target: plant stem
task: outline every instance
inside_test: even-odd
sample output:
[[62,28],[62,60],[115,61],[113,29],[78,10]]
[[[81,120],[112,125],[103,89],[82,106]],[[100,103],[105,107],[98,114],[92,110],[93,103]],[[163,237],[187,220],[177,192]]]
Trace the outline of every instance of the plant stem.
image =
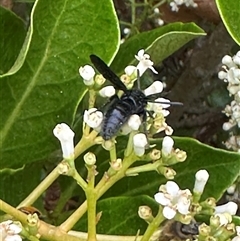
[[148,226],[148,227],[145,232],[141,240],[142,241],[149,241],[151,236],[153,235],[154,231],[156,231],[159,226],[165,219],[162,213],[162,206],[159,206],[159,210],[157,215],[153,220]]
[[156,171],[158,166],[159,166],[159,163],[157,162],[153,162],[155,163],[150,163],[143,165],[130,168],[126,171],[126,176],[137,175],[139,173],[143,172]]
[[[132,153],[132,154],[127,157],[123,160],[123,165],[121,169],[114,175],[110,177],[108,177],[105,173],[102,178],[96,186],[95,189],[96,196],[96,200],[97,200],[112,186],[119,180],[125,176],[125,173],[129,166],[130,166],[135,162],[137,158],[133,152]],[[85,201],[67,220],[60,225],[60,228],[65,231],[69,231],[75,224],[83,215],[87,210],[88,206],[87,205],[87,201]]]
[[88,168],[88,185],[86,191],[87,202],[88,214],[88,241],[96,241],[96,206],[97,196],[94,188],[95,182],[95,167],[94,165]]
[[87,183],[85,181],[79,174],[75,168],[74,167],[72,177],[75,179],[79,186],[81,186],[81,188],[85,191],[87,187]]

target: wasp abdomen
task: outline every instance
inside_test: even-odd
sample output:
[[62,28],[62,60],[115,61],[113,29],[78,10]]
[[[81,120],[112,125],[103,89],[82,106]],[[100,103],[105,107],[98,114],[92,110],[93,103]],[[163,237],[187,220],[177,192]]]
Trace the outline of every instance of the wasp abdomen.
[[126,123],[130,116],[134,114],[142,115],[147,102],[144,101],[145,95],[140,91],[135,91],[130,91],[122,96],[114,105],[110,107],[106,113],[104,118],[100,135],[102,136],[104,140],[108,140],[117,133],[123,124]]

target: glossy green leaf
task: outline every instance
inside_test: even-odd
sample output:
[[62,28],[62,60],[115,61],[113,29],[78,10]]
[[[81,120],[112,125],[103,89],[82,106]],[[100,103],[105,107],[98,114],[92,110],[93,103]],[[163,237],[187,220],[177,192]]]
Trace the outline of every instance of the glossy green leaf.
[[216,0],[216,3],[221,17],[223,22],[229,33],[234,40],[239,46],[240,44],[240,27],[239,23],[240,17],[240,1],[232,0],[227,1],[223,0]]
[[173,23],[156,29],[138,34],[125,41],[120,47],[119,51],[116,57],[110,67],[117,73],[121,73],[126,66],[133,64],[134,60],[134,57],[140,49],[145,49],[147,53],[149,53],[153,62],[158,63],[173,53],[185,44],[191,40],[197,37],[205,35],[203,30],[193,23],[189,23],[185,24],[181,23]]
[[12,66],[16,60],[21,48],[23,44],[26,33],[26,28],[24,22],[12,12],[7,9],[0,7],[0,20],[1,18],[0,27],[0,57],[1,55],[0,62],[0,75],[8,71]]
[[118,24],[112,1],[108,0],[100,1],[91,0],[87,1],[72,0],[70,1],[49,1],[40,0],[35,2],[31,18],[32,23],[29,30],[27,40],[19,58],[23,64],[18,66],[19,70],[9,73],[0,79],[0,104],[1,108],[0,131],[0,135],[1,157],[0,168],[9,167],[18,167],[24,164],[33,162],[44,159],[59,146],[58,140],[53,136],[52,131],[56,124],[63,122],[72,125],[77,106],[84,94],[86,90],[78,73],[79,66],[89,63],[89,55],[94,53],[104,58],[107,63],[118,49],[119,41],[119,33]]

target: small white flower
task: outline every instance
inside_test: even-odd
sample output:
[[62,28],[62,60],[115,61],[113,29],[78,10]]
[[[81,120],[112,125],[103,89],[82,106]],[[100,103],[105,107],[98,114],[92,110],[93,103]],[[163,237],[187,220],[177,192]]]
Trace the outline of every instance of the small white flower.
[[127,76],[130,76],[136,72],[137,68],[134,66],[130,65],[126,67],[125,70],[124,70]]
[[234,57],[233,55],[233,61],[236,65],[240,66],[240,56],[237,55],[237,53]]
[[179,9],[176,3],[174,2],[170,2],[171,11],[176,12],[180,11],[179,10]]
[[218,213],[224,213],[226,212],[232,215],[235,215],[237,211],[238,207],[239,206],[235,203],[231,201],[223,205],[216,206],[215,209],[215,214]]
[[134,135],[133,139],[133,143],[134,151],[135,152],[137,156],[142,156],[145,152],[145,148],[148,144],[147,138],[145,134],[141,133],[137,133],[139,134]]
[[121,134],[126,135],[130,133],[131,131],[136,130],[134,131],[138,130],[141,124],[141,119],[138,115],[134,114],[135,115],[131,115],[127,122],[122,126],[120,130]]
[[164,24],[164,20],[163,20],[160,18],[157,19],[157,23],[159,26],[163,26]]
[[131,30],[130,28],[124,28],[123,31],[124,34],[126,35],[130,34]]
[[95,75],[95,71],[92,66],[88,65],[86,65],[84,66],[82,68],[82,65],[79,69],[79,73],[82,77],[84,81],[84,84],[88,86],[93,85],[94,83],[94,78],[93,78]]
[[236,184],[231,185],[227,190],[226,190],[228,194],[233,195],[236,189]]
[[18,225],[12,222],[14,221],[11,220],[7,220],[9,221],[5,221],[1,223],[0,224],[0,240],[3,241],[22,241],[22,239],[20,235],[19,234],[22,230],[22,228]]
[[228,68],[235,67],[235,65],[233,61],[231,56],[227,55],[225,55],[222,59],[222,63],[228,67]]
[[161,93],[163,89],[163,85],[161,81],[154,81],[149,87],[144,90],[144,94],[147,96],[152,94]]
[[102,122],[103,118],[103,114],[100,110],[99,112],[96,108],[92,108],[88,110],[85,110],[84,114],[84,118],[83,118],[85,123],[92,128],[96,129],[99,128]]
[[209,176],[208,172],[205,170],[199,170],[195,175],[195,183],[193,191],[197,193],[202,193],[208,180]]
[[127,123],[128,123],[129,127],[131,127],[132,130],[138,130],[141,124],[141,120],[139,116],[135,114],[131,116],[130,117]]
[[75,134],[70,128],[67,124],[63,123],[57,125],[56,126],[53,131],[53,133],[59,140],[60,141],[63,154],[63,158],[73,158],[74,156],[74,144],[73,139]]
[[99,92],[100,95],[105,98],[106,97],[110,98],[111,97],[114,95],[115,95],[116,92],[114,87],[112,86],[105,86],[107,87],[103,87]]
[[160,13],[159,8],[154,8],[153,10],[155,14],[159,14]]
[[139,62],[137,66],[137,68],[139,71],[139,75],[142,76],[144,72],[148,69],[152,70],[152,72],[156,74],[158,73],[153,67],[153,63],[150,59],[150,56],[147,54],[145,54],[143,49],[139,50],[137,55],[135,55],[135,57]]
[[236,123],[226,122],[225,122],[222,127],[224,131],[228,131],[229,130],[236,125]]
[[173,148],[174,142],[174,141],[171,137],[167,136],[166,135],[163,139],[162,146],[162,153],[166,156],[170,154]]
[[180,190],[178,185],[174,182],[172,181],[168,181],[165,185],[161,185],[159,191],[161,192],[156,193],[154,196],[155,200],[160,204],[164,206],[163,210],[163,214],[165,218],[170,219],[174,218],[174,217],[177,213],[178,212],[186,216],[189,212],[189,208],[191,203],[190,201],[191,197],[191,193],[188,189],[184,190]]
[[223,80],[227,78],[227,73],[225,71],[221,70],[220,72],[219,70],[218,77],[218,78]]

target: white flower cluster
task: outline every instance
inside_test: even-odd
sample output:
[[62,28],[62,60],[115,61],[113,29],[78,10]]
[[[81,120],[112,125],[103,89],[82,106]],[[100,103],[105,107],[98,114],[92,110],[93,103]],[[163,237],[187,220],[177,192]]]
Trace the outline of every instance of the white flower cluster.
[[22,241],[22,239],[20,235],[19,235],[22,230],[22,228],[18,225],[14,223],[13,222],[12,220],[8,220],[0,223],[0,240],[3,241]]
[[[229,121],[223,124],[223,130],[228,131],[235,126],[239,126],[237,127],[240,128],[240,51],[238,51],[236,55],[232,57],[228,55],[224,56],[222,60],[222,65],[223,63],[222,69],[218,74],[219,79],[221,79],[228,84],[227,88],[230,96],[233,96],[233,100],[230,104],[225,107],[224,112],[229,119]],[[232,136],[225,144],[226,144],[227,148],[232,149],[239,152],[240,150],[240,137],[236,136]]]
[[[171,135],[173,133],[173,129],[165,123],[165,118],[170,112],[166,109],[170,106],[169,99],[159,98],[153,103],[149,103],[148,107],[148,111],[153,112],[154,121],[153,119],[151,123],[153,126],[154,133],[164,131],[167,135]],[[147,69],[149,69],[156,74],[157,74],[149,55],[145,53],[143,49],[140,49],[135,57],[139,61],[137,65],[135,66],[130,65],[125,68],[125,74],[121,78],[128,88],[133,85],[133,81],[137,78],[137,72],[141,77]],[[84,122],[90,127],[94,129],[99,132],[104,118],[103,113],[94,108],[84,111]],[[120,131],[124,135],[128,134],[132,131],[137,131],[141,125],[141,117],[135,114],[129,118],[127,122],[123,125]],[[145,153],[145,149],[148,145],[148,143],[146,135],[142,133],[137,133],[133,139],[134,149],[137,155],[141,156]],[[94,78],[95,72],[91,70],[88,65],[79,68],[80,75],[82,76],[86,85],[93,85],[92,79]],[[156,81],[142,92],[147,96],[154,94],[161,93],[163,89],[163,85],[161,81]],[[102,88],[99,92],[100,95],[104,97],[110,97],[115,95],[115,90],[113,86],[108,86]],[[90,83],[86,83],[89,79]]]
[[196,8],[198,6],[197,3],[194,2],[194,0],[172,0],[174,1],[170,2],[171,11],[176,12],[178,12],[179,8],[179,6],[184,5],[187,7],[192,7]]

